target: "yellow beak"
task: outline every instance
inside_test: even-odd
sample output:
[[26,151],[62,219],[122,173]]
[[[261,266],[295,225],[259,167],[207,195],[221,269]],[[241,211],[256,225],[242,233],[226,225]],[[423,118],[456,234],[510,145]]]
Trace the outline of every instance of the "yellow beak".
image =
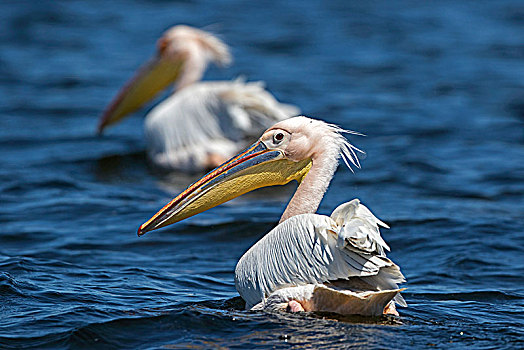
[[282,151],[269,149],[262,141],[258,141],[247,149],[212,171],[194,183],[165,206],[137,230],[139,236],[151,231],[177,222],[219,205],[234,198],[258,188],[277,185],[283,185],[293,180],[301,181],[310,169],[312,164],[310,159],[296,162],[286,159]]
[[102,133],[104,128],[119,121],[124,117],[140,108],[177,79],[183,66],[183,57],[176,58],[168,57],[161,57],[160,55],[139,69],[135,76],[129,81],[125,85],[109,105],[100,119],[98,127],[98,133]]

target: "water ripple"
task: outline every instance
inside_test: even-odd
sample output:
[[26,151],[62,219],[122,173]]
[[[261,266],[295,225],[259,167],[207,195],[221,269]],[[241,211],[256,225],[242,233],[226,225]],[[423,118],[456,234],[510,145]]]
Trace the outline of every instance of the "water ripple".
[[[261,2],[123,1],[88,1],[0,2],[0,223],[0,349],[39,348],[135,348],[340,349],[470,348],[475,349],[522,348],[524,339],[522,279],[524,272],[523,245],[524,137],[522,4],[516,0],[463,2],[449,1],[402,4],[397,2],[295,1],[274,2],[270,7]],[[381,234],[392,248],[390,257],[401,266],[407,278],[405,297],[410,307],[400,309],[400,318],[343,317],[329,314],[288,314],[245,311],[234,285],[234,267],[241,255],[275,225],[297,184],[261,190],[139,239],[136,228],[201,174],[163,173],[148,163],[143,132],[143,109],[99,137],[95,133],[97,118],[119,87],[143,61],[154,53],[157,36],[175,22],[207,27],[221,36],[234,48],[235,64],[225,70],[210,67],[205,79],[230,79],[243,74],[249,80],[264,80],[277,99],[298,105],[305,113],[369,135],[349,139],[367,152],[355,174],[340,167],[318,211],[329,214],[338,204],[357,197],[392,227]]]

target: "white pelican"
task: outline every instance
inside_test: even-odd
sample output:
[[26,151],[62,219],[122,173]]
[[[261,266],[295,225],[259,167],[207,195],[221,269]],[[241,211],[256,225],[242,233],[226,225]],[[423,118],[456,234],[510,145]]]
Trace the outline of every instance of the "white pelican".
[[228,46],[218,38],[205,31],[182,25],[178,25],[167,30],[158,42],[158,53],[154,59],[138,71],[113,100],[107,108],[99,122],[98,130],[100,134],[105,128],[138,109],[172,83],[176,82],[174,94],[158,105],[145,118],[145,132],[148,154],[154,164],[169,170],[198,171],[215,167],[235,154],[255,139],[262,131],[276,122],[298,114],[298,109],[293,106],[279,103],[270,93],[265,90],[261,82],[246,83],[241,79],[231,81],[199,82],[209,62],[222,66],[227,65],[232,61]]
[[293,311],[324,311],[345,314],[378,315],[384,313],[397,314],[393,301],[406,307],[397,284],[405,281],[399,267],[386,257],[385,251],[390,249],[380,235],[379,226],[388,227],[356,199],[338,206],[329,217],[315,213],[338,165],[338,160],[341,156],[347,165],[360,166],[355,151],[360,151],[346,140],[342,133],[349,132],[331,124],[301,116],[281,121],[265,131],[258,141],[247,149],[191,185],[139,228],[138,235],[179,221],[220,204],[249,191],[265,186],[282,185],[296,179],[299,185],[283,214],[278,225],[253,246],[242,256],[235,269],[235,284],[248,309],[281,309]]

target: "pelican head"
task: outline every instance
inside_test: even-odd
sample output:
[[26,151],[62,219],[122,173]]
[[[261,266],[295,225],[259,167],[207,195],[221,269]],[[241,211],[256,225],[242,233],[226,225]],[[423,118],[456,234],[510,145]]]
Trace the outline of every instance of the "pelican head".
[[98,127],[99,134],[108,126],[117,122],[127,115],[137,110],[171,84],[176,83],[176,89],[180,89],[195,82],[200,80],[209,62],[212,62],[219,66],[227,66],[232,60],[228,46],[222,41],[208,32],[184,25],[178,25],[166,30],[157,43],[157,54],[150,62],[141,67],[135,75],[120,91],[107,108],[100,120]]
[[158,212],[149,220],[140,226],[138,235],[172,224],[216,206],[255,189],[268,186],[283,185],[293,180],[301,182],[315,164],[323,163],[315,177],[329,177],[328,184],[338,164],[338,159],[342,154],[347,164],[348,160],[356,166],[360,166],[354,150],[359,151],[340,134],[347,131],[334,125],[301,116],[281,121],[265,131],[258,141],[231,159],[207,174],[201,179],[195,182]]

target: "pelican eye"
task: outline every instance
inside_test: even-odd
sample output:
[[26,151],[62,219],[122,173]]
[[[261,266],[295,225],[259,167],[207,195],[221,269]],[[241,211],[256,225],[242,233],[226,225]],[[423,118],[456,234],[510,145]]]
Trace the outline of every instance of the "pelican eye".
[[276,133],[273,137],[275,145],[276,144],[280,143],[284,138],[284,134],[281,132]]

